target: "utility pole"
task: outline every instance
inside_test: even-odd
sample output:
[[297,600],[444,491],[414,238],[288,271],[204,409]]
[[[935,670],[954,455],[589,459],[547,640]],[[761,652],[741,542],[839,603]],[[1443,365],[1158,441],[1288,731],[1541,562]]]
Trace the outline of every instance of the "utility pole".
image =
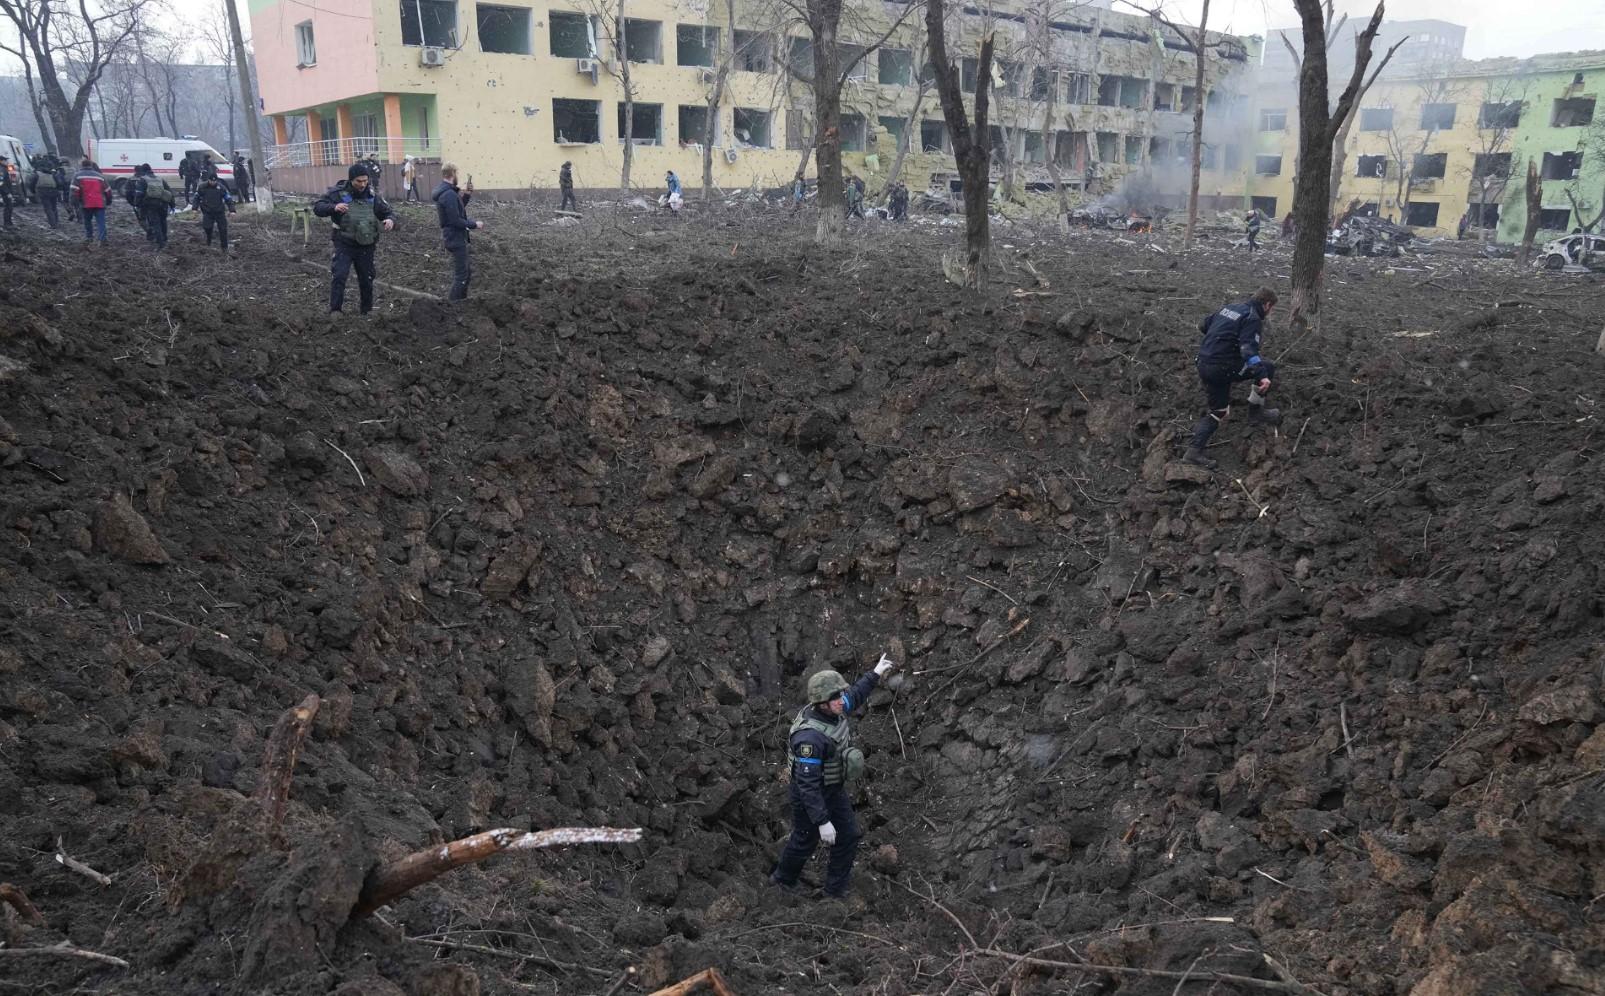
[[256,196],[255,205],[258,213],[270,213],[274,207],[270,185],[266,179],[266,162],[260,129],[260,118],[252,80],[251,68],[244,42],[239,17],[234,0],[223,0],[226,9],[235,57],[243,110],[252,151],[253,174],[252,179]]

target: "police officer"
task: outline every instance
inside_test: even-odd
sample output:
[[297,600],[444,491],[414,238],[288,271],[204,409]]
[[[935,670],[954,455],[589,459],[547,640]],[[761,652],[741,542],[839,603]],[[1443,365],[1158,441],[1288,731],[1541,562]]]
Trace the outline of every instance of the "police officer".
[[313,206],[314,215],[332,220],[332,248],[330,313],[342,311],[346,280],[351,270],[356,269],[360,298],[360,312],[367,315],[372,309],[375,272],[375,250],[381,231],[390,231],[395,227],[391,206],[372,188],[370,172],[359,162],[349,167],[347,181],[330,189]]
[[1249,422],[1255,424],[1278,425],[1282,419],[1279,409],[1265,407],[1264,399],[1275,377],[1275,365],[1261,357],[1263,324],[1277,302],[1278,296],[1271,288],[1260,288],[1248,301],[1228,306],[1202,320],[1199,327],[1203,338],[1197,359],[1197,369],[1204,387],[1208,408],[1204,417],[1194,427],[1189,447],[1184,458],[1187,462],[1213,470],[1218,464],[1204,452],[1211,437],[1229,413],[1231,387],[1235,382],[1246,380],[1252,382],[1248,399]]
[[8,158],[0,155],[0,212],[3,212],[3,227],[8,230],[15,227],[13,221],[13,201],[19,198],[18,189],[21,185],[12,178],[11,164]]
[[217,178],[202,179],[191,202],[199,213],[207,245],[212,245],[214,228],[218,235],[222,252],[227,255],[229,248],[229,236],[227,215],[235,212],[234,202],[225,185]]
[[157,177],[149,164],[140,164],[136,169],[136,176],[130,187],[130,197],[147,235],[147,240],[155,244],[158,250],[165,248],[168,241],[168,217],[175,203],[175,195],[162,179]]
[[881,678],[897,666],[884,654],[874,668],[851,685],[836,670],[824,670],[811,675],[806,686],[810,703],[798,712],[790,728],[789,743],[792,831],[770,880],[781,888],[795,889],[801,870],[822,840],[830,849],[824,893],[837,899],[846,896],[860,833],[849,797],[848,787],[861,773],[864,766],[863,752],[853,745],[848,713],[865,703]]

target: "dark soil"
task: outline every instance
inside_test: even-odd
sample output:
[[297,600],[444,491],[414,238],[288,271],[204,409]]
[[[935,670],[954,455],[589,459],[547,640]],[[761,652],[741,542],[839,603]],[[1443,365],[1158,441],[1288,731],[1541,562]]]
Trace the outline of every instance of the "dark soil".
[[[942,284],[938,259],[956,227],[873,228],[839,253],[811,247],[802,224],[763,214],[680,220],[621,214],[558,229],[507,206],[476,241],[475,300],[457,307],[380,290],[380,313],[331,322],[323,313],[322,248],[240,219],[241,254],[221,262],[181,223],[171,253],[151,256],[124,226],[108,250],[29,230],[4,244],[0,353],[27,366],[0,383],[0,875],[28,894],[44,923],[0,912],[0,939],[13,948],[71,942],[133,964],[0,956],[4,992],[360,994],[602,993],[631,965],[637,993],[718,965],[737,993],[1218,993],[1259,991],[1197,974],[1295,978],[1328,996],[1605,993],[1605,628],[1602,624],[1601,285],[1458,256],[1433,262],[1333,260],[1320,328],[1296,338],[1274,319],[1268,349],[1283,370],[1281,432],[1227,422],[1213,478],[1175,460],[1201,402],[1190,360],[1200,316],[1266,282],[1286,288],[1287,256],[1005,229],[1000,280],[980,298]],[[872,753],[856,896],[845,904],[778,894],[764,879],[787,828],[782,743],[805,673],[828,664],[856,675],[888,647],[908,663],[901,687],[879,691],[859,725]],[[643,844],[499,857],[428,884],[371,919],[350,919],[357,889],[374,862],[482,828],[644,827]],[[272,723],[311,691],[323,698],[279,838],[250,801]],[[448,277],[429,214],[419,212],[381,248],[381,278],[433,291]],[[981,948],[1196,975],[1192,980],[1085,972],[974,954]],[[106,888],[55,863],[56,843],[114,879]]]

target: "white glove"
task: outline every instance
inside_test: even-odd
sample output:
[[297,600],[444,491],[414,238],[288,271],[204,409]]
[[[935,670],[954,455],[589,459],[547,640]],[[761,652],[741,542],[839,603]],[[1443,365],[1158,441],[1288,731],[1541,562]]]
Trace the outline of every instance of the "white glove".
[[821,840],[828,846],[832,846],[836,842],[837,836],[836,829],[832,823],[828,821],[818,827]]
[[896,663],[883,653],[878,663],[875,665],[874,670],[877,675],[883,677],[896,668]]

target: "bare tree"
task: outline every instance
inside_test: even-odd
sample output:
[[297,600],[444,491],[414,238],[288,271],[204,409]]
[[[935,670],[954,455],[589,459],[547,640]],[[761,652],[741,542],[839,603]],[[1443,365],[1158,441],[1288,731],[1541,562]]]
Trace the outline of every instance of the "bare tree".
[[1331,205],[1331,170],[1334,146],[1339,130],[1352,112],[1371,59],[1373,42],[1384,15],[1384,0],[1379,1],[1366,28],[1356,36],[1355,63],[1351,77],[1333,109],[1328,103],[1327,42],[1331,8],[1323,8],[1320,0],[1293,0],[1300,17],[1304,49],[1299,72],[1299,167],[1295,185],[1294,206],[1296,233],[1292,275],[1293,293],[1290,324],[1303,328],[1319,309],[1327,224]]
[[929,71],[928,46],[923,36],[918,45],[911,53],[910,83],[914,89],[914,98],[909,112],[905,119],[895,155],[887,177],[887,191],[900,179],[906,159],[914,143],[921,140],[920,136],[922,117],[925,101],[934,82],[934,74]]
[[[1572,207],[1576,226],[1586,233],[1592,233],[1605,219],[1605,189],[1601,190],[1599,200],[1592,205],[1596,209],[1591,219],[1588,215],[1589,206],[1588,192],[1580,188],[1585,175],[1580,168],[1564,184],[1563,191]],[[1605,116],[1596,115],[1578,144],[1579,162],[1591,162],[1596,163],[1605,158]],[[1582,251],[1583,257],[1580,262],[1587,258],[1587,244],[1586,239]],[[1600,173],[1601,178],[1605,180],[1605,173]]]
[[227,24],[204,17],[201,30],[201,38],[206,54],[220,65],[223,71],[225,84],[223,99],[228,119],[226,125],[228,140],[228,151],[231,155],[239,147],[236,132],[236,110],[238,102],[238,91],[235,81],[236,64],[234,51]]
[[945,29],[945,0],[926,0],[926,21],[928,41],[939,94],[961,180],[966,217],[966,261],[963,283],[976,289],[984,284],[991,251],[988,207],[990,160],[987,138],[989,101],[994,41],[991,31],[983,35],[978,56],[973,131],[964,106],[960,72],[949,57]]
[[1538,162],[1530,157],[1526,164],[1525,198],[1526,214],[1525,226],[1518,259],[1519,264],[1525,265],[1530,261],[1533,243],[1541,224],[1542,202],[1542,183],[1539,176]]
[[[626,14],[627,0],[594,0],[590,5],[597,23],[601,24],[607,50],[612,58],[601,60],[608,73],[619,81],[623,97],[622,158],[619,187],[621,193],[628,193],[630,189],[634,142],[634,108],[636,93],[632,77]],[[603,123],[599,118],[597,125],[599,134]]]
[[256,173],[252,176],[254,200],[258,213],[270,213],[273,208],[273,198],[263,150],[260,116],[256,112],[257,106],[252,77],[252,65],[244,43],[237,9],[233,0],[223,0],[234,50],[241,100]]
[[1477,126],[1476,153],[1471,172],[1471,180],[1477,194],[1473,223],[1478,227],[1480,241],[1486,243],[1494,226],[1485,225],[1486,206],[1502,201],[1510,176],[1510,146],[1531,85],[1531,77],[1524,75],[1502,78],[1489,84],[1479,111]]
[[30,110],[40,131],[46,150],[53,156],[57,151],[57,145],[42,102],[35,86],[28,46],[20,32],[17,47],[0,44],[0,49],[18,59],[24,69],[24,77]]
[[[1401,224],[1405,222],[1414,191],[1419,183],[1447,179],[1431,175],[1432,164],[1425,157],[1434,137],[1446,124],[1429,109],[1430,105],[1453,104],[1461,89],[1441,75],[1442,69],[1427,73],[1418,86],[1418,99],[1414,106],[1395,107],[1390,104],[1384,106],[1393,113],[1384,138],[1390,157],[1399,164],[1395,180],[1395,200]],[[1401,121],[1401,112],[1418,114],[1417,128],[1411,128],[1409,120]]]
[[[60,153],[74,159],[83,155],[82,133],[86,108],[102,72],[130,42],[152,0],[109,0],[93,7],[88,0],[0,0],[0,12],[12,22],[31,57]],[[67,78],[70,69],[75,79]]]

